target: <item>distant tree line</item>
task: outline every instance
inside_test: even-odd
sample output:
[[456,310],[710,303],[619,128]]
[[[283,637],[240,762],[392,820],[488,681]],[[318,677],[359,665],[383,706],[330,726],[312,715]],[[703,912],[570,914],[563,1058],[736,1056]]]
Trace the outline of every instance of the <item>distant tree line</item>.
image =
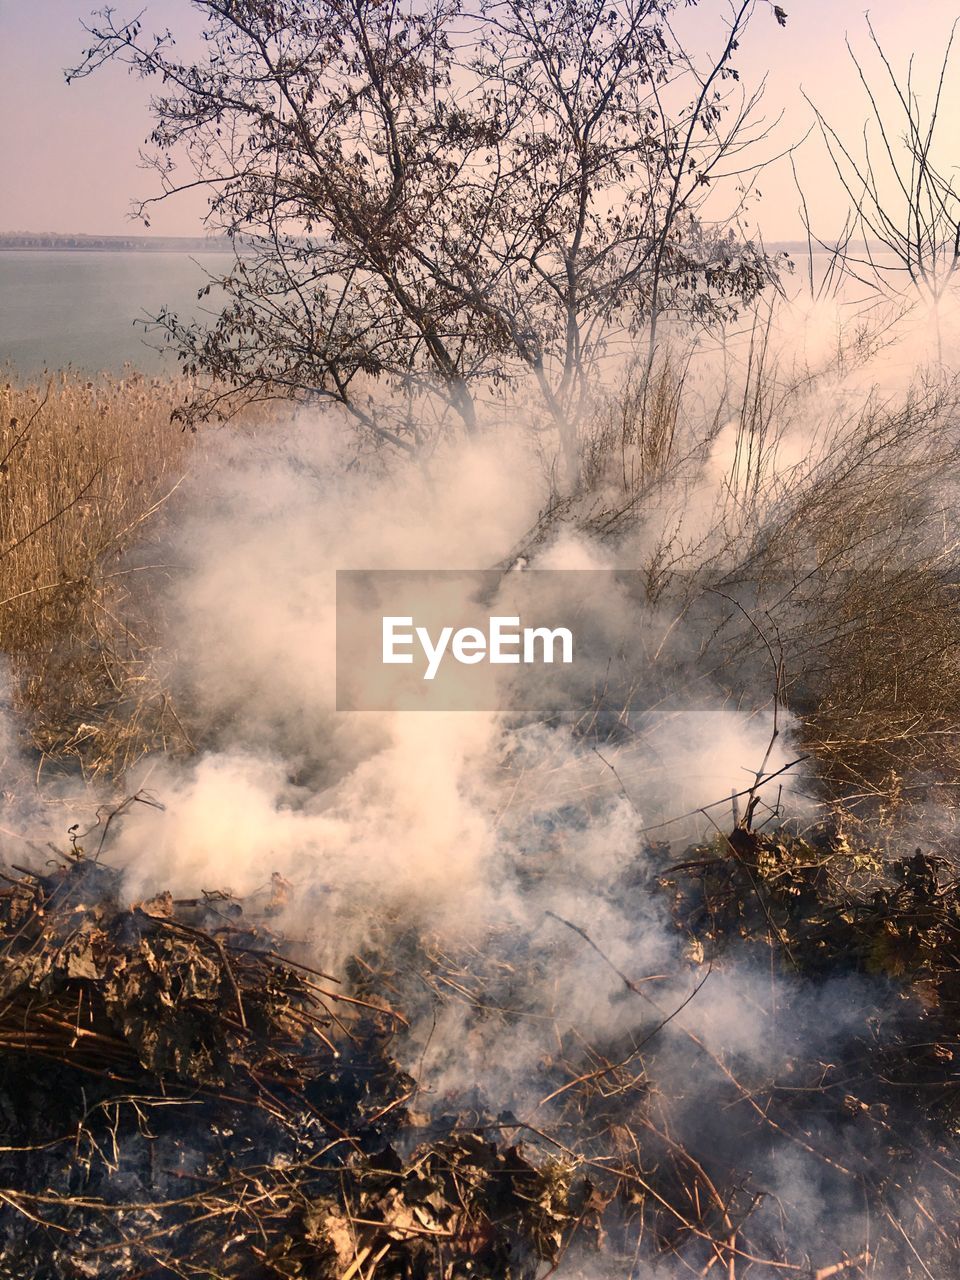
[[0,233],[0,249],[34,249],[142,252],[192,252],[230,251],[233,246],[230,240],[222,236],[186,237],[72,235],[55,233],[16,232],[12,233]]

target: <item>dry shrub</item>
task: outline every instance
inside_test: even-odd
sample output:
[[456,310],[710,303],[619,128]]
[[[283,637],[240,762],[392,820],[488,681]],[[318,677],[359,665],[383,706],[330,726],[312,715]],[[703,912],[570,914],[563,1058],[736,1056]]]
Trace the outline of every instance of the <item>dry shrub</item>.
[[[960,537],[954,499],[960,487],[960,383],[920,383],[896,401],[870,396],[850,418],[828,424],[814,455],[782,473],[761,478],[745,502],[742,494],[717,517],[718,538],[711,555],[691,574],[696,590],[721,591],[745,603],[746,611],[731,611],[717,643],[728,648],[721,665],[730,694],[742,699],[745,682],[772,692],[770,649],[782,664],[782,697],[799,721],[802,747],[813,755],[828,795],[864,813],[911,817],[912,802],[925,803],[933,793],[941,803],[960,773],[960,615],[956,590],[960,579]],[[706,661],[717,661],[716,644]]]
[[133,604],[132,577],[146,567],[127,563],[126,554],[157,517],[183,475],[195,438],[170,421],[172,411],[184,395],[178,380],[151,379],[132,371],[121,377],[103,375],[92,380],[73,372],[58,373],[44,385],[21,385],[13,379],[0,388],[0,641],[8,659],[15,698],[34,744],[45,756],[72,757],[93,775],[121,771],[148,748],[182,745],[184,734],[154,674],[147,624]]
[[[618,543],[631,566],[646,570],[650,603],[690,625],[702,640],[695,659],[664,649],[648,679],[652,697],[668,696],[706,678],[739,706],[771,706],[777,684],[774,663],[781,662],[780,693],[799,727],[801,749],[813,755],[827,795],[871,817],[914,819],[931,798],[954,807],[960,767],[960,534],[956,497],[960,489],[960,380],[919,371],[911,388],[885,395],[870,390],[866,365],[893,335],[888,323],[866,343],[860,322],[820,368],[795,367],[775,349],[766,313],[747,330],[748,341],[720,371],[699,399],[695,365],[668,357],[655,368],[645,407],[632,378],[606,405],[589,435],[590,491],[573,517],[592,534]],[[690,504],[708,505],[703,520],[688,520]]]
[[805,741],[838,794],[861,807],[876,808],[892,819],[900,809],[908,817],[911,802],[939,793],[940,801],[956,802],[950,792],[960,771],[960,619],[955,588],[923,564],[884,574],[874,568],[853,577],[843,590],[833,594],[830,622],[812,681],[808,674],[803,697],[797,697]]
[[960,488],[960,387],[955,382],[915,387],[899,405],[870,401],[836,449],[779,500],[754,549],[759,576],[779,585],[775,612],[782,634],[794,708],[801,717],[804,740],[834,793],[863,807],[909,816],[912,800],[924,801],[934,788],[941,803],[960,774],[960,617],[956,592],[960,577],[960,531],[956,517],[956,495]]
[[581,428],[582,482],[586,490],[611,489],[628,498],[641,494],[653,483],[669,474],[676,461],[679,420],[688,361],[668,347],[647,375],[647,359],[638,357],[627,364],[621,387],[600,398],[594,412]]

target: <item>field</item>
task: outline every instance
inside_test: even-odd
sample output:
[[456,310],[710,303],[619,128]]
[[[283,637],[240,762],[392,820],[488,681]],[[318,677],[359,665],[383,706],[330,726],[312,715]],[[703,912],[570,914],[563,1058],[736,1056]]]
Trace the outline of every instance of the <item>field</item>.
[[[525,459],[549,515],[526,536],[533,549],[573,526],[648,576],[650,609],[682,614],[695,599],[747,592],[753,616],[731,602],[714,647],[696,660],[727,698],[741,699],[747,682],[758,705],[783,704],[799,750],[813,755],[824,802],[887,822],[903,806],[923,807],[932,794],[949,811],[960,703],[956,548],[951,504],[957,461],[957,389],[946,373],[899,373],[892,387],[876,382],[888,356],[902,359],[903,338],[884,324],[841,331],[835,348],[797,362],[794,333],[759,310],[750,331],[705,356],[678,342],[668,348],[646,393],[628,366],[619,390],[598,400],[580,426],[585,481],[577,499],[551,497],[534,452]],[[170,579],[170,522],[186,477],[202,477],[225,449],[223,429],[186,430],[170,417],[191,391],[187,382],[144,377],[132,370],[123,378],[62,373],[39,386],[8,380],[3,390],[0,604],[3,641],[20,726],[39,767],[79,767],[86,776],[121,779],[136,761],[153,750],[185,750],[203,740],[203,724],[186,725],[170,689],[159,602]],[[232,438],[284,440],[278,411],[253,408],[226,429]],[[664,691],[680,679],[669,650],[646,673]]]
[[133,606],[132,577],[155,570],[127,559],[134,546],[144,545],[188,467],[194,439],[170,420],[182,389],[130,370],[127,377],[90,379],[76,373],[60,373],[41,386],[7,382],[0,394],[3,502],[0,506],[3,552],[0,562],[0,630],[18,705],[39,764],[46,757],[83,762],[94,773],[122,768],[148,745],[171,746],[179,732],[151,673],[148,621]]
[[[657,1261],[705,1276],[927,1277],[953,1265],[955,1211],[956,779],[960,770],[960,621],[955,507],[960,390],[948,371],[916,360],[909,318],[867,325],[766,304],[706,349],[674,333],[646,382],[629,361],[578,425],[583,482],[573,495],[557,483],[536,436],[491,426],[489,438],[435,450],[428,468],[361,446],[340,415],[280,407],[186,430],[170,415],[195,388],[188,381],[62,373],[37,386],[10,379],[1,393],[0,621],[7,672],[4,890],[0,891],[0,1099],[29,1172],[4,1153],[0,1240],[15,1274],[270,1277],[645,1277]],[[546,713],[337,716],[332,712],[333,566],[460,567],[623,567],[641,571],[645,592],[599,621],[628,628],[627,682],[570,691]],[[50,1087],[26,1084],[36,1061]]]
[[[34,4],[10,12],[8,93],[16,181],[3,198],[0,418],[0,1278],[11,1280],[936,1280],[960,1275],[960,346],[956,35],[927,2],[836,22],[839,6],[628,0],[197,1],[50,25]],[[502,623],[531,650],[484,660]]]

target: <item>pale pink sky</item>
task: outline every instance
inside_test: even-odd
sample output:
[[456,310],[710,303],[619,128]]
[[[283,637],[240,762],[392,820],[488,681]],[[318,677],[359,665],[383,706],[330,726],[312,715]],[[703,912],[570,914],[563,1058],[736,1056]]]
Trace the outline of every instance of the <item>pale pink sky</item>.
[[[0,231],[22,230],[119,234],[143,230],[127,218],[131,196],[154,191],[152,176],[138,168],[138,150],[148,134],[147,87],[119,66],[108,66],[92,78],[65,86],[62,68],[77,61],[85,41],[79,22],[94,7],[90,0],[0,0]],[[769,8],[761,5],[737,61],[747,85],[768,72],[767,116],[787,112],[770,154],[801,136],[811,113],[800,94],[801,84],[829,118],[855,139],[864,121],[864,107],[843,42],[846,31],[857,48],[868,54],[863,0],[782,0],[790,16],[785,31],[777,25]],[[894,62],[904,63],[912,50],[917,56],[917,87],[928,88],[957,8],[953,0],[876,0],[869,8],[876,28]],[[753,214],[768,239],[795,237],[801,233],[796,194],[787,167],[780,163],[759,181],[763,198]],[[831,182],[820,144],[813,140],[800,151],[798,162],[818,227],[824,235],[833,234],[844,203]],[[112,0],[122,17],[146,7],[145,25],[195,33],[198,19],[188,0]],[[202,200],[193,199],[157,207],[151,228],[158,234],[197,234]],[[722,0],[704,0],[681,19],[705,44],[715,33]],[[960,47],[958,48],[943,137],[960,137]]]

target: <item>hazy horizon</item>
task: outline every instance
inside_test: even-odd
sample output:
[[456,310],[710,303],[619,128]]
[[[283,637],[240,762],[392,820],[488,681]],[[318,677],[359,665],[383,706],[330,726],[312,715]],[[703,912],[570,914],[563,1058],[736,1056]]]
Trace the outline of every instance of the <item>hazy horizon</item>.
[[[150,130],[148,103],[151,87],[115,64],[67,87],[62,69],[79,61],[86,41],[80,22],[92,12],[91,0],[49,0],[29,5],[0,0],[0,151],[8,173],[18,176],[0,191],[0,231],[5,234],[203,236],[204,196],[198,191],[152,207],[150,232],[128,215],[132,199],[156,192],[155,176],[141,169],[138,154]],[[854,0],[811,0],[788,6],[787,28],[778,26],[771,7],[760,3],[735,64],[748,91],[767,75],[764,115],[771,121],[784,114],[773,136],[756,150],[756,161],[775,155],[800,139],[814,119],[800,86],[847,138],[858,141],[867,108],[844,42],[845,32],[872,67],[863,7]],[[904,69],[910,52],[916,53],[915,82],[922,100],[931,89],[955,11],[936,0],[907,10],[895,0],[877,0],[869,14],[897,69]],[[760,176],[761,199],[751,205],[746,220],[769,240],[799,240],[804,234],[797,194],[787,160],[773,162]],[[798,150],[796,159],[817,233],[826,238],[837,234],[846,207],[819,138],[813,135]],[[173,28],[186,52],[200,29],[199,16],[187,0],[146,0],[144,27]],[[712,8],[700,7],[678,13],[676,20],[689,40],[699,48],[716,48],[719,25]],[[953,92],[944,106],[943,131],[945,138],[960,121],[960,94]],[[119,16],[132,16],[137,6],[119,5]]]

